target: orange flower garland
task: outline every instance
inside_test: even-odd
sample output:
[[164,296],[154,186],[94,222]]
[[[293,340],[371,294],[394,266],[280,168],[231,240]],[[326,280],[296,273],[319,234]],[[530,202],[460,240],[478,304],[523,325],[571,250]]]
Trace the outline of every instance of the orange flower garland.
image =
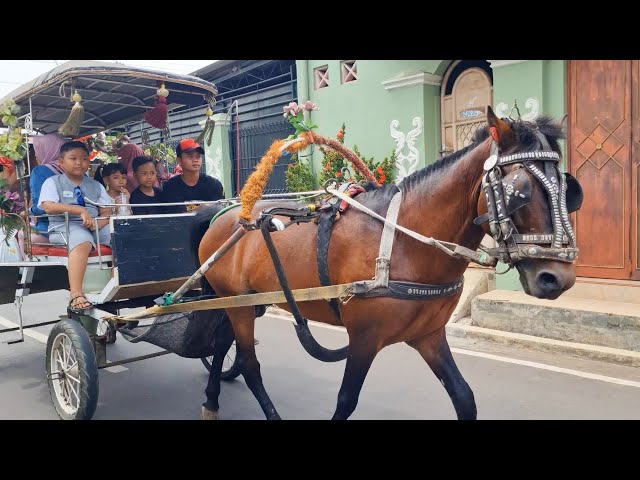
[[[287,142],[284,140],[277,140],[272,143],[267,152],[262,158],[255,170],[249,177],[240,193],[240,197],[242,206],[239,217],[247,221],[251,221],[251,212],[256,202],[260,199],[275,164],[282,154],[279,149]],[[290,153],[294,153],[307,147],[309,141],[305,138],[304,140],[288,147],[286,151]]]

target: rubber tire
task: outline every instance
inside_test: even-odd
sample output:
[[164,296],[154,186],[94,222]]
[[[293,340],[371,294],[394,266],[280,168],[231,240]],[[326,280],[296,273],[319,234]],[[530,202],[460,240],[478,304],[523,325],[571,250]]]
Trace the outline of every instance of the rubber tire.
[[[239,376],[241,372],[240,367],[237,361],[236,351],[235,344],[235,339],[226,355],[234,354],[233,363],[230,368],[221,372],[221,380],[225,381],[229,381],[233,380]],[[204,357],[200,359],[209,373],[211,368],[211,363],[208,357]]]
[[[46,349],[46,370],[50,395],[54,406],[59,417],[64,420],[90,420],[94,414],[97,406],[99,391],[99,377],[95,353],[88,333],[78,321],[65,319],[55,325],[49,333]],[[54,339],[61,333],[65,333],[70,340],[75,351],[78,362],[78,370],[80,381],[80,403],[76,415],[70,415],[62,409],[56,396],[51,375],[51,358]]]

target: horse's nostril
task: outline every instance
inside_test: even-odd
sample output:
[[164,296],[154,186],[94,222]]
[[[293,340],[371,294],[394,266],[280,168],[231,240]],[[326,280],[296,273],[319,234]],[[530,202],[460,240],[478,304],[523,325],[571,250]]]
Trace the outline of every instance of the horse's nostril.
[[538,275],[538,283],[540,287],[546,290],[549,290],[558,288],[558,280],[556,276],[548,272],[543,272]]

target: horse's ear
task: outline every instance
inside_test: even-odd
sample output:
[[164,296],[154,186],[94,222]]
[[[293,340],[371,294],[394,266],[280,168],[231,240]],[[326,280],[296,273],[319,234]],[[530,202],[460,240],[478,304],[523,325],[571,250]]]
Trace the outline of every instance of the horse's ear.
[[503,151],[508,149],[515,141],[515,135],[513,131],[507,123],[497,117],[490,106],[487,106],[487,118],[490,135]]

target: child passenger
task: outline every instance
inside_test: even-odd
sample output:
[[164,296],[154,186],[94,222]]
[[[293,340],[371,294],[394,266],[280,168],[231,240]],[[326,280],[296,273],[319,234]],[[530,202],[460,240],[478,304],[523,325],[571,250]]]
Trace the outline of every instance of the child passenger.
[[[130,204],[130,194],[126,188],[127,180],[127,171],[124,165],[117,163],[108,163],[97,170],[94,178],[105,186],[107,193],[112,199],[110,203],[126,204]],[[131,215],[130,208],[124,206],[124,210],[121,210],[122,207],[111,207],[113,216],[120,212]]]
[[[157,179],[156,167],[153,158],[149,156],[139,156],[133,159],[132,163],[133,175],[140,185],[131,193],[130,202],[132,205],[141,204],[146,204],[163,203],[163,195],[161,190],[155,186]],[[166,212],[163,207],[134,207],[132,209],[134,215],[160,214]]]
[[[68,273],[70,289],[70,297],[69,308],[76,312],[93,307],[82,291],[82,284],[89,254],[96,247],[95,231],[97,225],[99,244],[110,245],[109,219],[105,218],[95,221],[96,217],[109,217],[111,208],[99,208],[85,201],[85,197],[96,203],[105,204],[113,202],[101,184],[85,175],[90,166],[88,149],[84,143],[76,141],[63,143],[60,149],[59,162],[65,173],[47,178],[43,184],[40,193],[38,207],[50,215],[48,229],[50,242],[67,244],[69,249],[68,266]],[[66,227],[64,213],[69,213],[68,236]]]

